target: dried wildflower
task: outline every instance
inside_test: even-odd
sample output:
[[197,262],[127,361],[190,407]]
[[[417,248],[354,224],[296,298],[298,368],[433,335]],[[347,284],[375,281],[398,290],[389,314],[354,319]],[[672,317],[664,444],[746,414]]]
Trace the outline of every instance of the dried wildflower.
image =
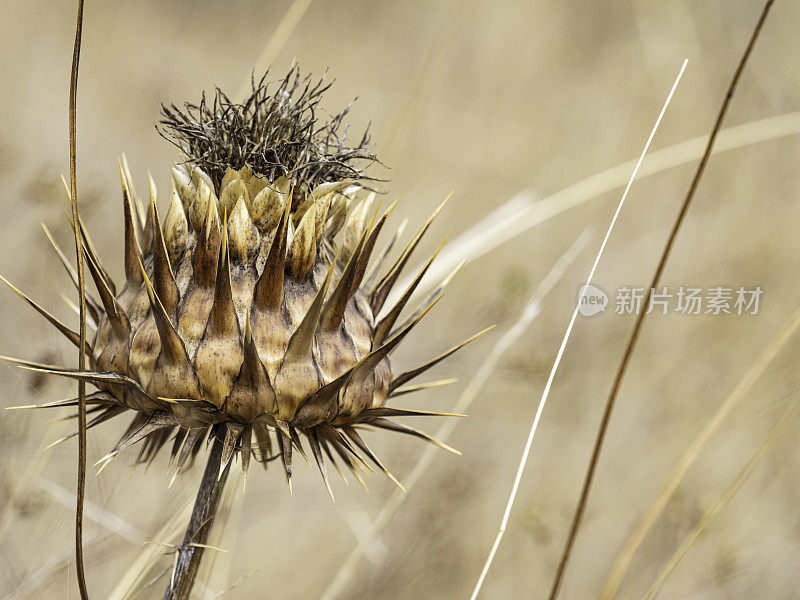
[[[390,292],[441,205],[391,264],[388,260],[396,235],[370,270],[368,265],[380,233],[394,205],[381,214],[373,206],[376,193],[365,190],[358,160],[371,160],[365,136],[356,148],[347,148],[337,132],[345,112],[321,126],[314,117],[324,84],[312,86],[294,71],[270,95],[262,78],[245,104],[234,104],[219,90],[212,105],[187,105],[186,112],[165,108],[164,132],[170,132],[186,155],[186,161],[173,167],[166,217],[160,217],[155,186],[150,179],[149,209],[139,207],[126,163],[120,165],[124,228],[124,285],[117,289],[81,224],[83,251],[98,297],[87,297],[89,314],[96,332],[87,352],[92,364],[89,373],[9,358],[29,370],[87,381],[98,389],[87,398],[92,416],[88,428],[132,412],[133,419],[115,448],[99,462],[104,466],[126,448],[140,444],[137,462],[148,462],[169,442],[177,474],[187,469],[208,438],[222,442],[220,471],[238,454],[245,473],[252,458],[264,464],[279,456],[291,486],[293,449],[304,454],[304,436],[328,488],[325,463],[339,460],[359,478],[356,466],[372,464],[394,479],[356,429],[384,429],[419,437],[451,450],[420,431],[391,420],[396,417],[438,414],[386,407],[387,398],[428,386],[401,387],[458,349],[462,344],[411,371],[394,375],[389,359],[390,353],[442,296],[442,285],[405,319],[400,316],[435,256],[428,261],[394,306],[383,310]],[[12,286],[19,295],[76,345],[78,335]],[[76,273],[51,237],[53,245],[74,282]],[[73,398],[40,406],[69,407],[78,404]]]
[[217,190],[227,170],[248,167],[257,175],[273,182],[281,176],[311,187],[324,183],[349,179],[374,180],[364,174],[364,168],[377,159],[369,150],[370,139],[366,129],[358,144],[351,147],[347,145],[347,126],[343,124],[350,107],[322,122],[318,117],[320,100],[332,84],[321,79],[313,84],[310,75],[303,77],[295,66],[272,91],[265,72],[257,84],[253,79],[251,95],[242,103],[235,103],[218,87],[209,105],[204,93],[199,104],[185,103],[183,108],[162,105],[163,118],[157,127],[160,134],[192,159],[194,165],[207,173]]

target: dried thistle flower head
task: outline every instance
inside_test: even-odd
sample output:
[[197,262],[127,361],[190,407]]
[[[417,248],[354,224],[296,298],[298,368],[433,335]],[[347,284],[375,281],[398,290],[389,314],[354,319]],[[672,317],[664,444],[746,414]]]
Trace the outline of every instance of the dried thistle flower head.
[[178,147],[192,162],[209,176],[217,190],[227,170],[247,167],[260,176],[272,182],[282,176],[312,188],[323,183],[343,181],[347,179],[374,180],[364,174],[364,168],[377,159],[369,150],[370,140],[367,129],[357,145],[347,146],[347,126],[343,123],[350,106],[326,120],[318,119],[320,99],[333,83],[321,79],[313,83],[310,75],[302,76],[296,66],[281,81],[273,85],[267,81],[268,71],[257,83],[253,81],[251,95],[242,103],[234,102],[218,87],[210,104],[203,93],[200,103],[185,103],[183,108],[162,105],[163,117],[157,128],[163,137]]
[[[462,344],[412,371],[394,375],[388,356],[442,296],[443,284],[406,318],[400,318],[418,284],[436,255],[432,256],[394,306],[383,308],[388,296],[440,206],[390,265],[388,260],[396,235],[370,269],[369,263],[379,235],[394,205],[381,214],[375,206],[375,193],[363,189],[363,176],[354,161],[373,158],[365,149],[366,136],[356,148],[346,148],[336,132],[345,113],[320,126],[313,115],[324,85],[311,86],[294,72],[270,96],[262,78],[245,104],[234,104],[219,91],[212,106],[188,104],[187,112],[165,108],[164,131],[171,131],[188,160],[173,167],[166,215],[160,217],[155,184],[150,180],[149,208],[145,211],[137,201],[126,163],[120,165],[124,229],[124,283],[119,290],[104,268],[82,224],[83,250],[99,299],[86,298],[96,334],[87,352],[92,364],[89,373],[13,359],[25,368],[86,381],[98,389],[87,398],[92,416],[88,428],[132,411],[133,419],[115,448],[100,461],[103,466],[125,449],[140,443],[139,462],[149,462],[169,440],[178,473],[185,470],[211,435],[223,440],[223,468],[238,452],[245,472],[253,455],[262,464],[280,456],[290,485],[293,448],[304,454],[304,436],[327,485],[324,460],[343,462],[358,477],[356,466],[371,463],[394,479],[365,443],[356,428],[377,428],[413,435],[450,449],[422,432],[390,420],[395,417],[435,414],[386,407],[387,398],[427,386],[401,387],[459,348]],[[27,297],[13,288],[76,345],[78,336]],[[48,407],[76,406],[77,399],[44,404]],[[74,270],[56,245],[65,267],[75,281]]]

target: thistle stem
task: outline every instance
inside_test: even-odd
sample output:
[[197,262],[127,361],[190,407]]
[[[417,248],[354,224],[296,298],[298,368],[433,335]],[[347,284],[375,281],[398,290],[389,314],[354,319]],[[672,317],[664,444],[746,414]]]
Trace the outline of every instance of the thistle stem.
[[205,548],[198,545],[207,543],[230,468],[230,462],[220,475],[220,468],[223,446],[223,441],[215,437],[191,516],[182,544],[178,549],[178,556],[173,575],[164,596],[164,600],[189,600]]

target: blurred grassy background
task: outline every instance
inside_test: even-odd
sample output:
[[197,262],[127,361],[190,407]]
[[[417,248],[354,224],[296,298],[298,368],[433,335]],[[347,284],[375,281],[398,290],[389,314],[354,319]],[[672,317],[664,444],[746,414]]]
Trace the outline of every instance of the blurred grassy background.
[[[358,95],[351,119],[354,135],[370,120],[379,155],[391,168],[391,197],[403,195],[394,222],[409,216],[413,228],[453,189],[455,195],[419,253],[435,248],[446,232],[461,233],[523,189],[542,197],[638,155],[684,56],[691,62],[653,145],[654,150],[706,133],[763,3],[743,0],[587,2],[419,0],[331,2],[314,0],[274,61],[276,78],[297,58],[304,70],[336,77],[326,105],[334,112]],[[596,597],[617,553],[685,448],[798,305],[799,139],[788,135],[713,157],[664,278],[668,287],[761,286],[764,292],[758,316],[651,316],[622,389],[585,521],[561,597]],[[140,192],[149,168],[163,192],[176,153],[153,129],[161,101],[195,100],[214,83],[233,93],[240,87],[292,2],[146,1],[87,4],[79,95],[79,181],[83,214],[101,256],[116,276],[123,270],[117,155],[127,153]],[[342,597],[356,600],[467,598],[493,539],[536,403],[598,241],[597,236],[546,301],[543,313],[500,364],[451,441],[465,456],[441,453],[361,564]],[[43,220],[66,248],[70,247],[60,175],[67,167],[67,97],[74,19],[73,3],[7,0],[0,28],[2,103],[0,114],[0,271],[63,319],[74,319],[58,295],[73,292],[39,228]],[[578,322],[547,407],[506,536],[483,592],[483,598],[541,598],[548,588],[577,497],[597,422],[633,318],[607,314]],[[318,598],[393,489],[389,480],[370,478],[370,495],[334,480],[337,502],[332,505],[315,471],[300,464],[292,498],[278,469],[251,473],[246,495],[235,494],[212,575],[207,568],[197,598],[209,598],[237,582],[224,598]],[[459,384],[398,401],[403,406],[448,410],[501,332],[514,322],[538,282],[587,225],[604,231],[619,196],[615,189],[534,228],[462,268],[445,300],[394,358],[400,368],[429,358],[493,322],[497,330],[436,369],[430,378],[459,376]],[[75,456],[74,441],[42,454],[39,448],[72,428],[68,422],[48,423],[51,414],[0,411],[0,595],[19,598],[76,598],[71,539]],[[665,598],[796,598],[800,540],[797,425],[793,426],[669,581]],[[793,341],[727,421],[687,478],[640,551],[618,597],[640,598],[667,559],[768,433],[798,389]],[[88,482],[87,569],[93,598],[106,598],[149,540],[155,540],[161,526],[194,496],[200,467],[167,491],[166,458],[131,475],[128,455]],[[636,182],[597,276],[602,289],[646,285],[693,168],[691,163]],[[779,1],[769,20],[729,113],[728,126],[795,111],[800,107],[799,4]],[[46,362],[73,362],[72,350],[8,290],[0,304],[0,352]],[[73,387],[2,366],[3,407],[69,396]],[[371,438],[401,481],[423,451],[422,443],[375,434]],[[118,422],[92,431],[89,440],[89,464],[107,452],[125,425]],[[162,579],[138,598],[161,598]],[[146,580],[172,566],[165,554]]]

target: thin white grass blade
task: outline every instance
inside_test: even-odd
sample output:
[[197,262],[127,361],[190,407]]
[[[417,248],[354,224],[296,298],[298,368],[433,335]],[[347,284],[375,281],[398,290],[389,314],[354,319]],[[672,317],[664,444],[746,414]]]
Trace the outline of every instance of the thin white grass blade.
[[[497,535],[488,556],[471,596],[471,600],[475,600],[478,596],[498,549],[507,525],[540,420],[548,398],[550,390],[565,350],[581,305],[581,297],[579,297],[566,330],[543,391],[519,464],[517,471]],[[604,237],[586,281],[584,289],[592,283],[596,270],[603,253],[637,173],[680,81],[689,60],[685,59],[653,127],[626,186]]]
[[[540,312],[544,300],[569,267],[588,243],[591,236],[589,231],[584,231],[554,265],[533,293],[519,319],[495,344],[461,394],[452,412],[461,413],[466,412],[491,375],[501,358],[514,342],[522,336]],[[363,555],[371,550],[387,524],[408,495],[400,490],[395,490],[372,523],[368,531],[361,535],[358,544],[345,559],[334,578],[321,596],[321,600],[334,600],[339,597],[354,574]],[[411,491],[432,463],[438,452],[437,448],[427,445],[418,463],[404,481],[407,491]],[[446,421],[434,436],[443,442],[447,441],[458,423],[451,419]]]
[[767,438],[740,471],[725,491],[687,537],[668,562],[646,594],[643,600],[653,600],[661,589],[668,578],[684,558],[694,544],[713,522],[719,514],[730,502],[755,470],[761,461],[771,449],[794,419],[800,407],[800,399],[790,406],[772,430]]
[[[637,161],[631,160],[595,174],[538,201],[537,196],[532,190],[523,190],[514,196],[505,206],[513,204],[521,207],[516,217],[503,228],[483,237],[479,243],[470,244],[465,235],[457,236],[440,254],[418,287],[414,297],[424,294],[432,289],[436,283],[462,261],[473,261],[530,229],[584,203],[625,185]],[[721,130],[712,150],[713,155],[762,142],[800,134],[800,111],[753,121]],[[689,163],[700,158],[705,150],[707,136],[703,135],[648,153],[637,174],[637,180]],[[398,281],[394,289],[405,290],[414,276],[408,275]],[[492,223],[493,213],[474,226],[474,231]],[[412,274],[418,272],[418,267],[408,272]]]
[[800,308],[798,308],[787,324],[762,352],[734,389],[696,437],[676,465],[656,498],[647,510],[615,561],[612,571],[601,592],[598,600],[610,600],[614,597],[635,554],[693,464],[732,410],[745,396],[784,346],[795,334],[800,326]]

